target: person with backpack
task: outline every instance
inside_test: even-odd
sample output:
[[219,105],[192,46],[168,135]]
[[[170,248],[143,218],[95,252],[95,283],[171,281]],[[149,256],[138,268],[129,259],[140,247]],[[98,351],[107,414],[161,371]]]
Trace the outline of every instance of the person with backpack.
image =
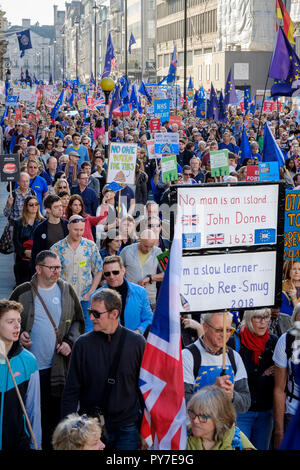
[[[203,314],[203,325],[204,334],[200,337],[192,344],[182,351],[183,368],[183,372],[186,402],[188,402],[192,395],[204,386],[214,384],[226,392],[232,401],[237,413],[245,413],[249,408],[251,401],[246,370],[240,355],[230,347],[226,347],[225,375],[222,375],[223,330],[223,312]],[[227,311],[226,332],[226,343],[233,331],[231,326],[232,320],[232,315]]]
[[[284,436],[286,430],[299,405],[300,395],[300,385],[295,382],[295,367],[299,360],[298,355],[293,351],[293,347],[297,345],[297,341],[293,333],[293,328],[291,328],[279,338],[274,351],[273,358],[275,364],[274,381],[275,379],[274,394],[274,448],[278,449]],[[294,308],[292,318],[293,324],[300,321],[300,302]]]
[[246,369],[248,377],[248,382],[251,398],[251,404],[249,410],[245,413],[237,413],[237,425],[258,450],[269,450],[273,426],[273,400],[274,378],[274,363],[272,357],[278,338],[273,334],[271,334],[268,327],[271,319],[271,309],[267,308],[257,310],[251,310],[245,311],[239,332],[231,338],[228,343],[231,347],[238,351],[242,359]]

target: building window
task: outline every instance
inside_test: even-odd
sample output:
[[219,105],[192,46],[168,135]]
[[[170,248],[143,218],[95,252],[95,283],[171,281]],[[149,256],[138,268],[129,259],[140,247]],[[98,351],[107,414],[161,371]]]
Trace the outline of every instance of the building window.
[[193,53],[192,51],[188,51],[187,54],[187,66],[193,66]]
[[208,65],[210,64],[206,65],[206,81],[210,81],[210,65]]
[[168,67],[170,64],[170,54],[165,54],[164,57],[164,64],[163,62],[164,67]]
[[215,66],[215,80],[218,81],[219,79],[219,63],[216,63]]
[[202,81],[202,65],[198,66],[198,79],[201,83]]

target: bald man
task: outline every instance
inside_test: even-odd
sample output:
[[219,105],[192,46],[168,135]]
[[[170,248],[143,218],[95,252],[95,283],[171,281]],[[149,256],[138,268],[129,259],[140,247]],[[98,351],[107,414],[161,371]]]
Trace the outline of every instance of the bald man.
[[156,286],[156,282],[161,282],[164,276],[164,275],[156,257],[163,252],[161,250],[157,245],[157,236],[152,230],[146,229],[141,234],[138,242],[128,246],[123,249],[120,254],[126,271],[125,278],[132,282],[146,288],[151,307],[154,311],[156,304],[156,297],[157,291]]

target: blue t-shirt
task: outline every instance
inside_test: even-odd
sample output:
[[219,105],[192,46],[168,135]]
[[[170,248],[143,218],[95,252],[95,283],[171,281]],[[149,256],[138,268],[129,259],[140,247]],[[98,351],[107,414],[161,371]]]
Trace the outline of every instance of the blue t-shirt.
[[[30,348],[30,352],[36,357],[39,370],[51,368],[56,344],[56,335],[53,327],[38,297],[36,295],[34,303],[34,321],[30,336],[32,343],[33,343]],[[38,291],[49,311],[57,327],[58,327],[61,316],[61,291],[58,285],[56,283],[51,289],[45,289],[38,287]]]
[[71,144],[66,150],[65,153],[66,154],[68,155],[71,151],[76,151],[80,156],[79,160],[78,161],[78,165],[81,166],[81,164],[85,161],[89,162],[90,161],[88,151],[86,147],[82,145],[80,145],[78,149],[73,147]]

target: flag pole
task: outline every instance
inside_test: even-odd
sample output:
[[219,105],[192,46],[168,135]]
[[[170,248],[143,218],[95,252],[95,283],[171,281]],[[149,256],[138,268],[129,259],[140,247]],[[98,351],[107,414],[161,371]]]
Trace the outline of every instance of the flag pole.
[[0,357],[3,356],[5,360],[15,388],[20,405],[25,418],[32,441],[34,445],[35,450],[38,450],[38,448],[36,440],[26,411],[24,403],[22,398],[12,370],[11,367],[10,362],[6,353],[5,346],[4,342],[1,339],[0,348],[1,348],[0,353]]
[[226,375],[226,371],[225,367],[226,361],[226,321],[227,311],[224,311],[223,314],[223,340],[222,359],[222,370],[220,376],[222,376]]

